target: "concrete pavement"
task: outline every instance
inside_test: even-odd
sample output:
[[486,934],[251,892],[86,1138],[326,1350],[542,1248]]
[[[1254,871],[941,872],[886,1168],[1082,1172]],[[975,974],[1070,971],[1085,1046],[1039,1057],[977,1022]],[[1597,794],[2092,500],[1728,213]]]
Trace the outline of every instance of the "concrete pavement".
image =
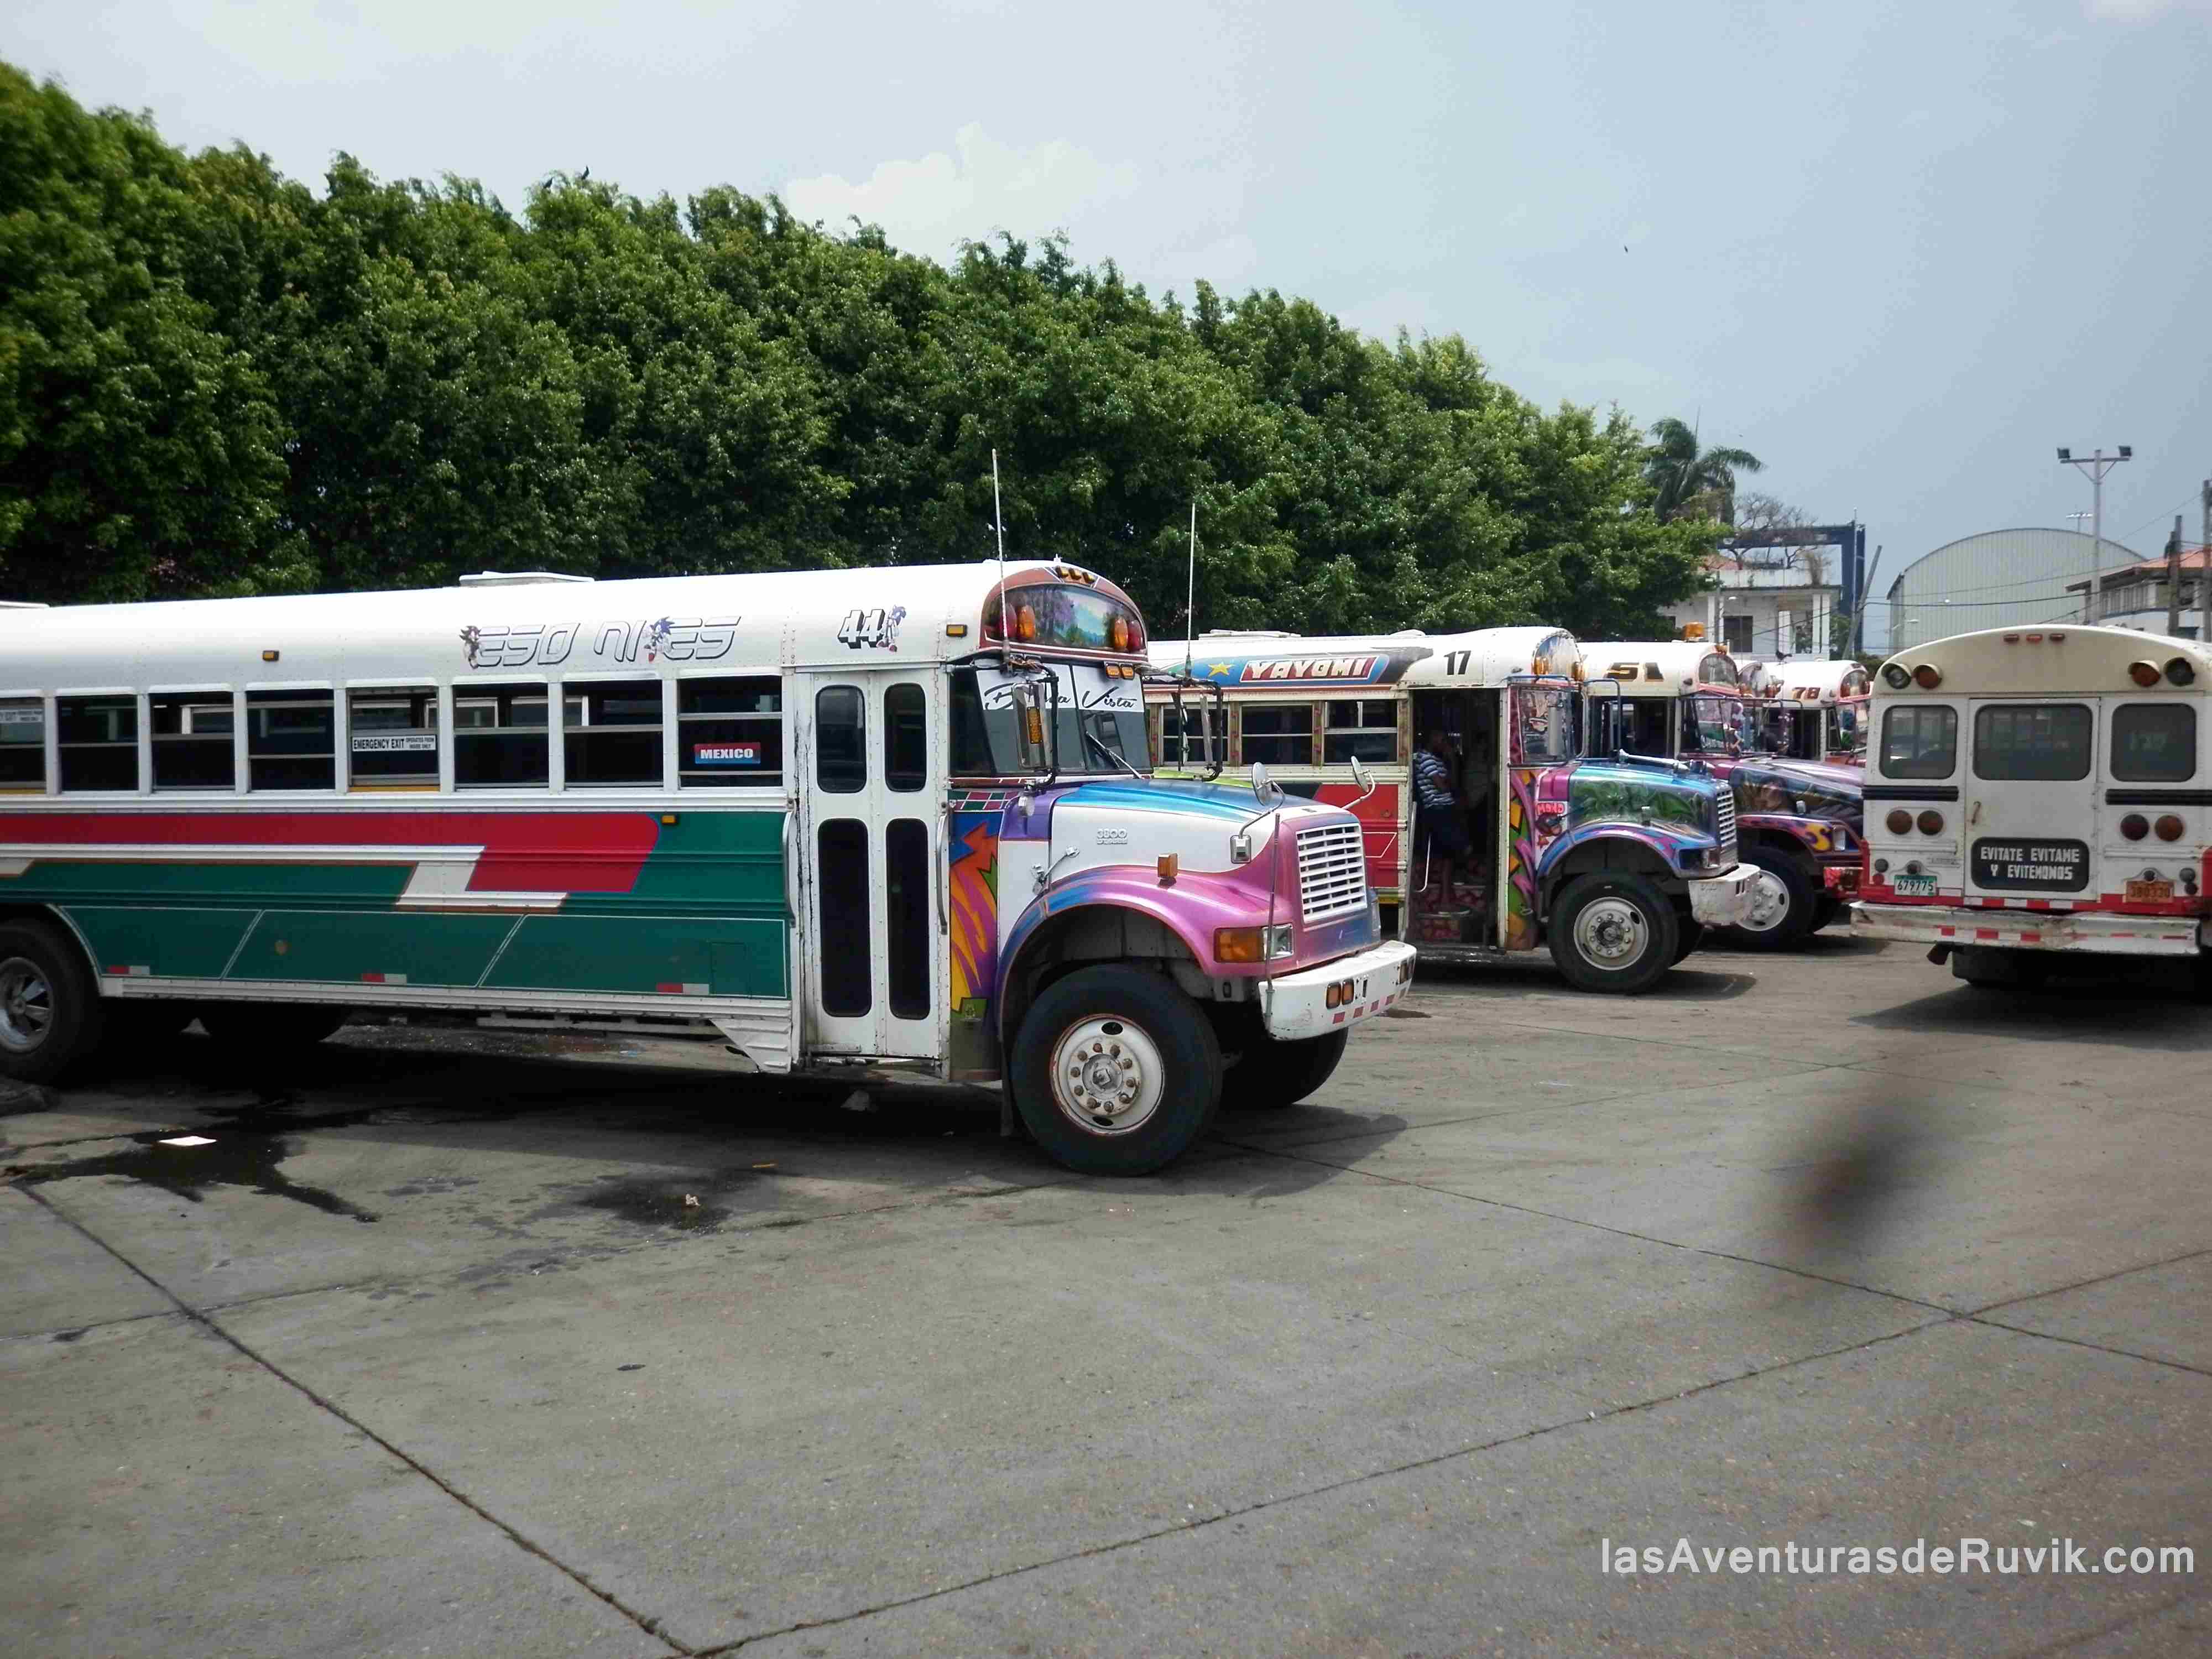
[[882,1091],[869,1115],[839,1110],[845,1090],[725,1078],[693,1051],[357,1029],[282,1076],[238,1070],[191,1037],[1,1121],[0,1236],[12,1268],[0,1298],[0,1588],[24,1650],[51,1654],[1264,1653],[2196,1653],[2212,1646],[2204,1573],[1915,1576],[1606,1572],[1598,1545],[1910,1544],[1915,1537],[2212,1547],[2205,1051],[2212,1014],[2169,989],[2066,987],[2019,1000],[1962,987],[1913,953],[1824,937],[1802,957],[1699,953],[1647,999],[1579,997],[1542,967],[1425,975],[1411,1014],[1363,1027],[1336,1079],[1305,1106],[1224,1117],[1207,1146],[1161,1177],[1126,1183],[1073,1179],[969,1109],[926,1091]]

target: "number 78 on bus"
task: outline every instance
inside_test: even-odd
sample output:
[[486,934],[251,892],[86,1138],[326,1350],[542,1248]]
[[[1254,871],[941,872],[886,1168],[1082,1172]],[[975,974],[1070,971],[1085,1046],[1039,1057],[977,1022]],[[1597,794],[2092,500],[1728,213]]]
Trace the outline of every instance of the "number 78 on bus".
[[264,1046],[327,1036],[352,1009],[406,1010],[714,1030],[758,1071],[907,1074],[1001,1088],[1011,1110],[1052,1156],[1082,1170],[1138,1174],[1167,1164],[1201,1134],[1225,1095],[1286,1103],[1322,1085],[1351,1030],[1407,994],[1413,951],[1383,938],[1352,814],[1251,782],[1153,780],[1146,760],[1144,620],[1115,584],[1073,564],[1019,563],[607,581],[488,574],[444,590],[0,611],[0,1074],[50,1078],[102,1040],[186,1023]]

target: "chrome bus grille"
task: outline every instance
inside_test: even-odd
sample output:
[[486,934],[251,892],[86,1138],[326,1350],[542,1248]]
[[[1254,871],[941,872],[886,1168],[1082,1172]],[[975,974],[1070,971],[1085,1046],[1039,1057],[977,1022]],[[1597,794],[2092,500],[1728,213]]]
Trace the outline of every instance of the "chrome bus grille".
[[1357,823],[1328,824],[1301,830],[1297,836],[1302,918],[1308,924],[1364,909],[1368,901],[1363,830]]

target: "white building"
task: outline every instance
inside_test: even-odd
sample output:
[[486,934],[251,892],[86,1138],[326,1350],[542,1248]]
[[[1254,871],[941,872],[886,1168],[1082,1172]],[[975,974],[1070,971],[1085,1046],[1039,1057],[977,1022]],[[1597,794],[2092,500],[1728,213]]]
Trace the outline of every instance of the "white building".
[[[2125,577],[2145,556],[2118,543],[2063,528],[2019,527],[1981,532],[1941,546],[1904,568],[1893,580],[1884,599],[1869,606],[1865,633],[1869,649],[1898,649],[1960,633],[2016,623],[2098,620],[2084,614],[2090,584],[2110,573]],[[2158,599],[2162,629],[2163,590]]]
[[1829,577],[1835,568],[1832,549],[1777,548],[1717,557],[1707,566],[1715,587],[1666,608],[1678,637],[1689,623],[1703,627],[1703,638],[1718,642],[1737,659],[1832,655],[1832,621],[1840,608],[1840,586]]
[[[2086,579],[2069,588],[2077,608],[2073,614],[2110,626],[2163,635],[2167,633],[2167,590],[2169,573],[2164,556],[2145,558],[2140,564],[2102,572],[2094,600]],[[2178,637],[2199,638],[2202,618],[2200,599],[2208,550],[2200,548],[2185,548],[2180,556],[2181,578]]]

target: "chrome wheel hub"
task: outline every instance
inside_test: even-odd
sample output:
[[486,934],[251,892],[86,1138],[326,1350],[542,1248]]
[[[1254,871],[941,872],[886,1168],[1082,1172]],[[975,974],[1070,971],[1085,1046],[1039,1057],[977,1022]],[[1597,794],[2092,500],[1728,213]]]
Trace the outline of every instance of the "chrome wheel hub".
[[1771,872],[1761,868],[1752,885],[1751,901],[1747,919],[1741,925],[1750,932],[1765,933],[1778,927],[1786,920],[1790,906],[1789,890]]
[[26,1052],[35,1048],[46,1039],[53,1018],[52,991],[43,972],[33,963],[19,957],[0,963],[0,1044],[13,1051]]
[[1642,912],[1627,900],[1609,896],[1598,899],[1583,908],[1574,921],[1573,934],[1577,951],[1586,960],[1607,969],[1621,969],[1639,960],[1650,945],[1650,932]]
[[1144,1125],[1157,1111],[1164,1092],[1164,1061],[1158,1045],[1140,1029],[1121,1018],[1094,1017],[1071,1024],[1054,1046],[1051,1069],[1054,1097],[1063,1115],[1090,1134],[1123,1135]]

